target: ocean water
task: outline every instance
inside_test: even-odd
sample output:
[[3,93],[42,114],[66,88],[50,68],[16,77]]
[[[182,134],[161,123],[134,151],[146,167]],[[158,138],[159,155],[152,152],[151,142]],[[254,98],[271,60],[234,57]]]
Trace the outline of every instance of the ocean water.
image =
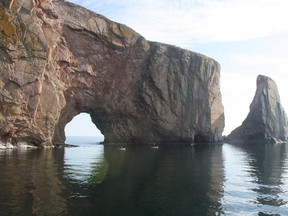
[[96,137],[68,137],[67,143],[79,146],[61,149],[0,150],[0,216],[60,215],[65,216],[90,216],[95,215],[110,216],[114,215],[150,216],[223,215],[288,215],[288,144],[270,145],[244,145],[238,146],[227,144],[184,146],[174,145],[154,147],[146,146],[106,146],[99,144],[102,138]]

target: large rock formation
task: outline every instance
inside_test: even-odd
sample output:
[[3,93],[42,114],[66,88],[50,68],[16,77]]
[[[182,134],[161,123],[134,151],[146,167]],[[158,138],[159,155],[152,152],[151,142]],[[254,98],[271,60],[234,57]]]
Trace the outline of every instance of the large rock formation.
[[22,142],[45,146],[55,144],[62,144],[65,140],[64,127],[73,117],[82,112],[90,113],[93,121],[103,134],[107,143],[117,143],[121,142],[134,143],[192,142],[196,141],[211,142],[221,141],[224,124],[224,116],[219,84],[220,70],[219,64],[208,57],[172,46],[148,41],[128,27],[111,21],[104,17],[96,14],[81,7],[61,0],[1,0],[0,5],[0,39],[0,135],[2,142],[15,144]]
[[257,87],[255,95],[253,100],[250,106],[250,111],[248,115],[240,127],[237,128],[228,135],[228,142],[258,142],[273,143],[286,141],[288,136],[288,126],[287,117],[280,103],[280,99],[277,87],[275,82],[270,78],[265,76],[259,75],[257,78]]

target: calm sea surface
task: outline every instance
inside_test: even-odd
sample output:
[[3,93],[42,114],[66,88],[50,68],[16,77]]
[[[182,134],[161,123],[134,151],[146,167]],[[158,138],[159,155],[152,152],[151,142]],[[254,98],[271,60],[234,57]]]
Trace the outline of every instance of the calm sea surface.
[[242,215],[288,215],[288,144],[274,145],[249,145],[237,146],[226,144],[221,145],[171,146],[161,146],[157,148],[152,148],[148,146],[128,147],[124,150],[114,146],[105,146],[98,144],[100,138],[90,137],[74,138],[70,137],[66,143],[76,144],[80,147],[44,150],[0,150],[0,216],[31,216],[35,215],[60,216],[130,216],[161,216]]

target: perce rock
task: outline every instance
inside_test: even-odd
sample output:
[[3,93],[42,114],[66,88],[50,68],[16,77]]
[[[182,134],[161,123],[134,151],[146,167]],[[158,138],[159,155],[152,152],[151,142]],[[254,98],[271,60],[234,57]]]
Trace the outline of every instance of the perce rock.
[[255,95],[253,100],[250,106],[250,111],[248,115],[240,127],[236,128],[227,138],[228,142],[252,142],[275,143],[282,142],[287,140],[288,132],[288,126],[287,117],[280,103],[280,99],[276,83],[268,77],[261,75],[257,76],[257,87]]
[[65,134],[64,129],[67,123],[80,113],[89,113],[94,123],[105,137],[104,143],[144,143],[217,142],[222,140],[222,133],[224,126],[224,113],[221,100],[220,85],[220,65],[215,61],[205,56],[169,45],[148,41],[127,26],[113,22],[102,16],[94,13],[79,6],[60,0],[1,0],[0,5],[0,39],[0,138],[4,144],[11,143],[15,145],[23,142],[40,146],[51,146],[55,144],[63,144],[65,140]]

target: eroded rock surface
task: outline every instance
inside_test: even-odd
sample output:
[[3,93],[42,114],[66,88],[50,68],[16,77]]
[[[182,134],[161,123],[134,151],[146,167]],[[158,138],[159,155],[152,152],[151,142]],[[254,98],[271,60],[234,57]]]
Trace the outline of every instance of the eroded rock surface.
[[36,145],[49,146],[53,144],[63,144],[65,140],[64,128],[73,117],[82,112],[90,113],[93,121],[103,134],[107,143],[164,143],[201,141],[206,142],[214,142],[221,141],[224,124],[224,114],[220,91],[220,67],[218,63],[208,57],[172,46],[148,41],[128,27],[111,21],[104,17],[73,4],[59,0],[10,0],[0,2],[0,39],[0,136],[3,143],[13,143],[26,142]]
[[257,87],[255,95],[253,100],[250,106],[250,111],[248,115],[240,127],[237,128],[228,135],[228,142],[257,142],[274,143],[286,141],[288,136],[288,126],[287,117],[280,103],[280,98],[276,84],[273,80],[268,77],[261,75],[257,76]]

